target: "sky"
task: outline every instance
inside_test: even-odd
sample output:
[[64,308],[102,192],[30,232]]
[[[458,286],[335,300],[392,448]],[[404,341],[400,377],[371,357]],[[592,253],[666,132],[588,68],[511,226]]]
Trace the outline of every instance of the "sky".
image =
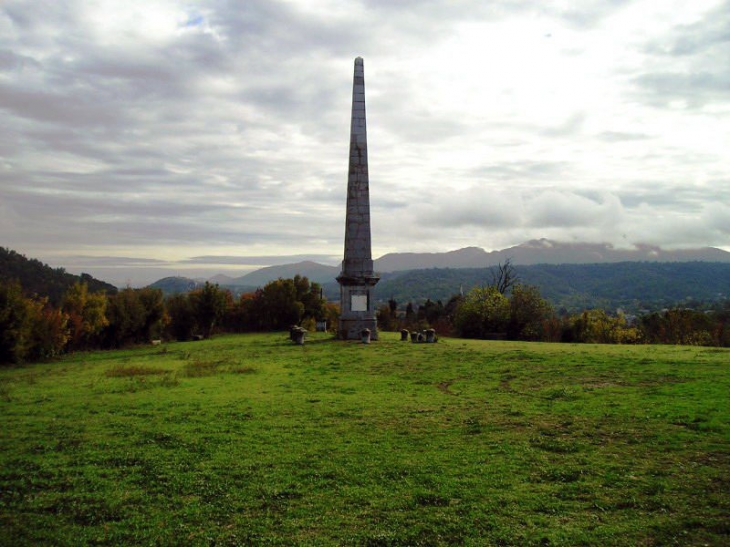
[[354,57],[364,57],[369,160],[373,258],[392,252],[442,252],[472,245],[494,251],[539,238],[568,242],[601,242],[623,247],[646,243],[667,248],[713,246],[730,251],[730,0],[562,0],[547,2],[520,0],[259,0],[182,2],[155,0],[0,0],[0,245],[77,273],[84,271],[119,285],[140,285],[171,274],[240,275],[258,267],[310,259],[333,265],[342,260]]

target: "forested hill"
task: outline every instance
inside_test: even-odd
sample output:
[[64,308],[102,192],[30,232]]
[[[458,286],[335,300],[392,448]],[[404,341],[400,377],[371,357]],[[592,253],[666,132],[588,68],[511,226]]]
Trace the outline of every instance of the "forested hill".
[[[521,283],[538,286],[542,295],[556,307],[573,311],[596,307],[607,309],[623,308],[629,311],[667,307],[687,303],[688,299],[714,302],[730,298],[730,263],[696,262],[659,263],[653,262],[623,262],[607,264],[575,264],[514,266]],[[475,286],[488,285],[492,279],[489,268],[439,269],[418,270],[384,276],[376,288],[379,301],[392,297],[400,303],[421,302],[428,298],[445,302],[462,288],[465,293]]]
[[89,290],[93,292],[103,291],[109,294],[117,293],[117,288],[108,283],[98,280],[87,274],[75,275],[68,273],[62,268],[53,268],[35,259],[30,259],[12,250],[0,247],[0,282],[18,281],[27,295],[35,295],[48,297],[50,302],[55,305],[59,305],[68,288],[79,282],[87,283]]

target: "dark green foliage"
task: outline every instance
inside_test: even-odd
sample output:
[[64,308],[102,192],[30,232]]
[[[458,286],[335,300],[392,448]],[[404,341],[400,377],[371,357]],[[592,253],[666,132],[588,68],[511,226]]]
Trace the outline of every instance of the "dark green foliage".
[[656,312],[642,317],[640,321],[640,327],[645,341],[649,343],[661,343],[691,345],[728,345],[726,324],[722,320],[720,315],[717,319],[714,314],[685,309],[676,308],[660,312]]
[[206,282],[203,287],[188,294],[177,294],[167,299],[167,310],[170,322],[167,330],[176,340],[186,340],[191,338],[197,332],[208,338],[216,329],[232,332],[283,330],[306,321],[312,322],[316,320],[331,319],[331,313],[321,295],[321,288],[319,284],[310,282],[306,277],[296,276],[292,279],[279,279],[268,284],[252,293],[245,293],[236,301],[228,290]]
[[197,325],[205,339],[210,337],[216,324],[221,320],[226,309],[226,296],[223,290],[221,290],[217,284],[212,284],[206,281],[203,287],[192,292],[188,296]]
[[460,335],[466,338],[486,338],[498,333],[505,333],[510,315],[510,302],[495,286],[488,287],[472,289],[466,296],[457,309],[454,319],[454,325]]
[[388,331],[395,331],[399,326],[397,319],[396,312],[387,305],[382,305],[377,311],[376,315],[378,328],[379,330]]
[[[713,301],[730,297],[730,264],[703,262],[662,263],[645,262],[625,262],[608,264],[578,264],[514,266],[522,284],[538,287],[543,297],[556,308],[572,313],[598,307],[614,310],[620,308],[633,313],[641,309],[659,309],[673,306],[690,298],[699,301]],[[400,302],[423,302],[427,299],[447,301],[452,295],[488,284],[492,278],[490,268],[416,270],[383,276],[377,288],[379,295],[391,295]]]
[[321,296],[321,286],[317,283],[311,282],[305,277],[296,275],[293,279],[280,279],[267,283],[264,287],[249,295],[244,295],[241,299],[245,320],[249,322],[247,330],[286,330],[292,325],[298,325],[308,319],[312,321],[321,320],[327,317],[326,302]]
[[26,296],[38,295],[48,297],[50,305],[58,306],[69,288],[78,283],[86,283],[91,292],[103,292],[107,294],[113,294],[117,292],[116,287],[102,281],[97,280],[87,274],[75,275],[68,273],[62,268],[55,269],[35,259],[30,259],[12,250],[0,247],[0,281],[7,282],[13,280],[19,281]]
[[299,324],[304,315],[304,304],[297,299],[297,288],[293,280],[280,279],[269,283],[262,289],[255,293],[255,298],[246,302],[249,306],[249,316],[254,322],[255,330],[286,330],[289,326]]
[[168,331],[173,339],[180,341],[188,340],[192,338],[196,327],[196,321],[195,316],[191,302],[186,294],[176,294],[167,298],[166,303],[167,312],[169,317]]
[[0,363],[14,363],[23,362],[30,351],[32,336],[32,319],[29,301],[23,296],[20,284],[16,282],[0,282]]
[[518,284],[512,288],[509,298],[510,315],[506,330],[508,338],[514,340],[547,340],[546,325],[554,313],[547,300],[543,299],[537,287]]
[[109,323],[103,334],[106,347],[121,347],[128,344],[148,342],[152,339],[160,336],[165,314],[165,308],[162,293],[159,289],[146,288],[140,289],[125,288],[117,294],[109,297],[106,311],[107,319]]

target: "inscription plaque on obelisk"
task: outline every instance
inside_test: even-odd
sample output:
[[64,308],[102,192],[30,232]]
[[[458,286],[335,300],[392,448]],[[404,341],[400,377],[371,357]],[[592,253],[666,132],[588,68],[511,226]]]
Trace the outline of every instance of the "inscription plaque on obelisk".
[[339,338],[360,340],[364,329],[370,329],[370,339],[377,340],[378,336],[374,294],[374,287],[379,279],[373,270],[373,263],[371,253],[371,238],[366,120],[363,59],[359,57],[354,61],[354,70],[347,199],[344,258],[340,275],[336,278],[340,286],[340,316],[338,328]]

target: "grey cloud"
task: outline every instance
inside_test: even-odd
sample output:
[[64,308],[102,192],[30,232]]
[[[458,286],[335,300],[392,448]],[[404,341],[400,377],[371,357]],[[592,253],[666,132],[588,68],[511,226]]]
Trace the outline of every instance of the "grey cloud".
[[619,199],[612,197],[606,197],[600,201],[595,201],[579,195],[566,192],[548,191],[528,200],[526,206],[527,225],[534,227],[552,227],[571,228],[618,224],[622,216],[622,209]]
[[353,17],[338,21],[331,18],[308,14],[288,3],[266,0],[252,0],[242,3],[229,1],[222,3],[216,3],[210,18],[211,24],[225,35],[226,39],[234,43],[236,49],[243,47],[256,54],[248,56],[248,66],[254,70],[263,68],[269,61],[264,54],[270,54],[285,61],[290,55],[299,60],[304,59],[320,51],[342,55],[351,55],[352,49],[360,49],[374,32],[368,32],[363,24],[357,24],[357,19]]
[[654,41],[647,44],[644,49],[647,53],[654,55],[679,56],[694,56],[698,54],[706,53],[716,48],[726,49],[730,41],[730,1],[726,1],[715,9],[710,11],[702,20],[688,25],[682,25],[675,27],[669,39],[662,41]]
[[584,122],[587,116],[585,112],[578,112],[572,115],[561,124],[549,128],[545,128],[540,131],[542,134],[548,137],[558,137],[573,136],[580,133],[583,127]]
[[634,181],[630,188],[618,190],[617,194],[624,206],[634,208],[638,207],[644,204],[650,204],[655,209],[681,210],[695,212],[700,211],[707,202],[730,203],[730,180],[726,179],[710,180],[707,184],[698,185],[684,184],[668,181],[664,181],[660,184],[653,181]]
[[471,190],[430,196],[423,204],[419,204],[415,220],[422,226],[432,228],[442,227],[449,228],[467,227],[508,228],[523,225],[524,206],[520,195],[506,192],[498,192],[488,188],[471,187]]
[[642,50],[652,58],[652,69],[635,77],[634,81],[637,91],[647,103],[657,107],[668,107],[672,101],[684,101],[689,109],[700,108],[709,103],[727,101],[730,96],[730,25],[730,2],[726,2],[707,13],[703,19],[690,25],[675,26],[664,40],[656,40],[646,45]]
[[[0,101],[4,125],[0,140],[0,222],[4,237],[18,245],[95,246],[105,256],[119,246],[183,248],[191,243],[221,246],[260,244],[326,252],[330,244],[340,249],[343,230],[352,63],[356,54],[366,58],[373,216],[383,222],[382,244],[413,250],[404,233],[431,233],[428,245],[466,242],[471,233],[491,233],[496,238],[571,236],[587,231],[585,210],[607,224],[613,215],[685,211],[721,234],[723,210],[702,213],[703,199],[728,200],[725,164],[719,158],[691,156],[690,151],[661,149],[661,135],[646,136],[627,123],[612,131],[590,124],[595,133],[580,142],[580,148],[593,152],[604,143],[631,141],[637,147],[634,161],[649,173],[644,184],[621,181],[604,183],[620,198],[623,212],[588,188],[603,176],[581,169],[581,159],[566,153],[585,129],[591,112],[577,112],[550,129],[516,118],[492,128],[424,86],[417,72],[429,69],[431,45],[450,40],[461,23],[497,22],[527,16],[564,28],[590,29],[626,4],[596,0],[568,9],[526,1],[471,2],[466,0],[366,1],[325,12],[305,3],[261,0],[198,3],[175,37],[156,43],[95,43],[95,32],[78,13],[90,4],[70,1],[61,3],[0,2],[0,42]],[[652,55],[651,72],[634,75],[633,84],[641,102],[662,106],[679,97],[696,106],[726,100],[726,68],[721,14],[717,22],[703,21],[690,28],[676,28]],[[474,169],[456,165],[429,167],[430,154],[462,150],[484,143],[484,164]],[[696,189],[678,170],[712,172],[718,184]],[[565,190],[563,198],[545,196],[544,187],[565,188],[568,184],[582,188]],[[653,160],[640,153],[649,139],[657,139]],[[469,192],[456,190],[472,182]]]
[[605,131],[597,135],[597,139],[606,142],[614,143],[615,142],[638,141],[650,139],[652,136],[636,132],[627,132]]
[[19,89],[6,85],[0,84],[0,109],[5,109],[21,117],[54,123],[61,123],[75,125],[86,125],[109,124],[118,119],[117,113],[101,100],[90,102],[79,96],[67,96],[62,94],[30,89]]
[[635,78],[636,84],[645,90],[647,101],[655,106],[664,107],[670,106],[671,101],[684,100],[689,108],[699,108],[706,104],[720,100],[726,100],[730,94],[730,72],[719,73],[704,71],[684,73],[669,72],[648,74]]
[[486,164],[467,172],[467,175],[471,178],[482,178],[486,181],[492,179],[515,182],[533,180],[551,180],[559,177],[563,175],[571,169],[570,162],[558,161],[515,160],[515,161]]
[[78,268],[117,267],[139,267],[164,266],[169,263],[163,260],[135,257],[97,256],[71,255],[67,255],[63,257],[65,265],[70,268]]
[[254,266],[267,265],[280,265],[305,261],[313,261],[323,263],[328,263],[337,262],[341,257],[325,254],[304,254],[300,255],[288,255],[276,256],[272,255],[250,256],[202,256],[194,257],[180,261],[180,264],[208,264]]
[[551,3],[546,3],[544,9],[552,13],[568,23],[572,26],[579,28],[591,28],[595,26],[607,17],[622,9],[633,0],[584,0],[580,2],[569,3],[569,8],[554,7]]
[[21,71],[26,68],[40,68],[41,64],[36,60],[29,56],[17,54],[10,50],[6,49],[0,49],[0,72]]

